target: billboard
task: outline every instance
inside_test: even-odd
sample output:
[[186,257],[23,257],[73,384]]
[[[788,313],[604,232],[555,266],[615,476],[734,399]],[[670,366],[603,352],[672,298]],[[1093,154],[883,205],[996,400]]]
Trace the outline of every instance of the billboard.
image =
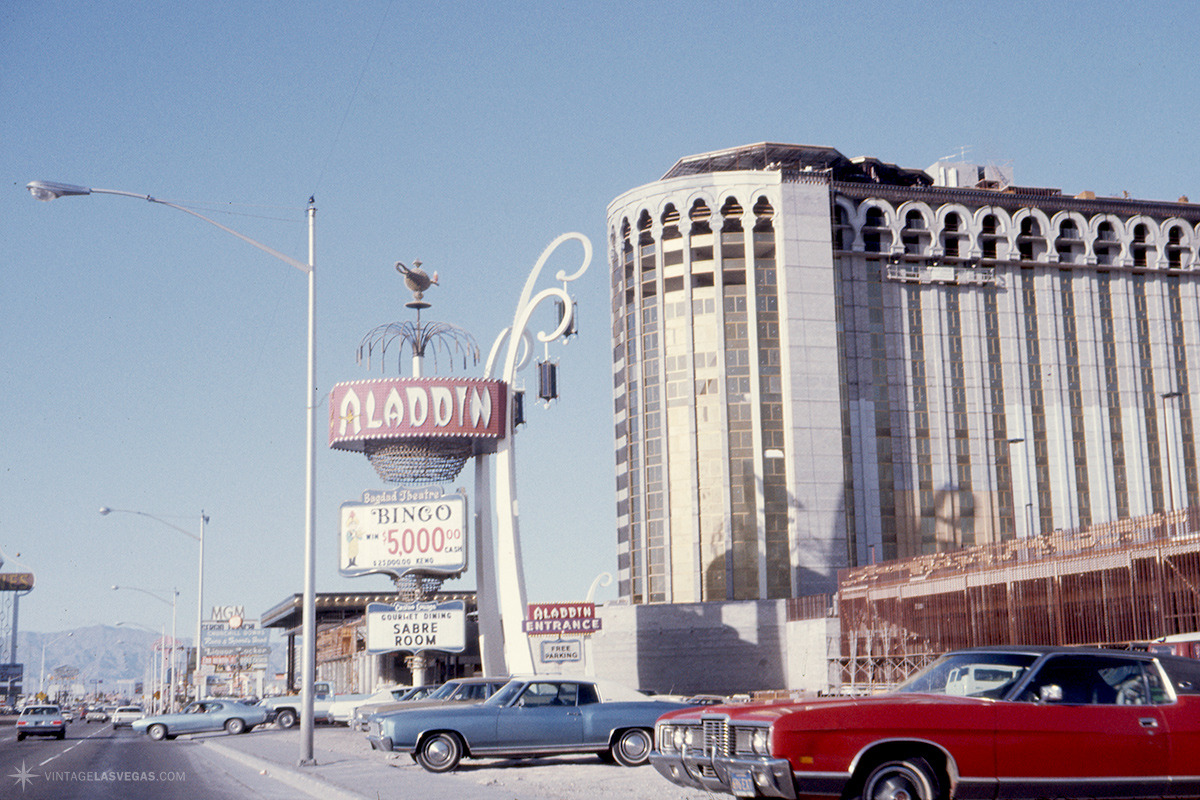
[[502,381],[465,378],[438,377],[434,378],[389,378],[337,383],[330,392],[329,443],[330,448],[363,452],[367,442],[426,437],[458,437],[498,439],[505,435],[507,387]]
[[350,577],[379,572],[398,577],[413,571],[450,577],[463,572],[467,565],[467,545],[468,522],[466,498],[458,494],[446,495],[439,487],[420,490],[397,489],[385,492],[364,492],[364,502],[346,502],[340,508],[340,544],[339,571],[342,576]]
[[374,654],[402,651],[417,652],[427,650],[436,650],[446,652],[462,652],[466,646],[466,622],[465,601],[457,600],[438,603],[424,602],[388,604],[384,603],[369,603],[367,607],[367,653]]

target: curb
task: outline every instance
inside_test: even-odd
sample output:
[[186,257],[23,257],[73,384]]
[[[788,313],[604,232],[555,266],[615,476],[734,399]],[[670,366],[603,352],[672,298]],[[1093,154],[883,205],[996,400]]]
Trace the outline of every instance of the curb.
[[371,800],[367,796],[345,789],[330,782],[320,775],[302,773],[299,768],[290,768],[275,762],[251,755],[231,747],[212,741],[203,741],[204,746],[221,755],[256,770],[273,779],[286,784],[312,797],[324,800]]

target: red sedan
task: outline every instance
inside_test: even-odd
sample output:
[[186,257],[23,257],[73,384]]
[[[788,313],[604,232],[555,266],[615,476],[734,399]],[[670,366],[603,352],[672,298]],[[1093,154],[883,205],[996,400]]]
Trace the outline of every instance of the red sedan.
[[1200,798],[1200,661],[1134,652],[1070,648],[993,648],[950,652],[891,694],[856,698],[820,698],[806,702],[689,708],[664,715],[656,725],[656,749],[650,761],[669,781],[688,787],[749,797],[841,797],[869,800],[947,800],[951,798]]

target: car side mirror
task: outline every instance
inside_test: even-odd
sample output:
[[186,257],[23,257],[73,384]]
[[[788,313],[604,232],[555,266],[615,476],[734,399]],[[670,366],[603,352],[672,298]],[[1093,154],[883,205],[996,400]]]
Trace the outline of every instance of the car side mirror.
[[1040,687],[1038,699],[1042,703],[1059,703],[1063,701],[1063,690],[1061,686],[1056,684],[1048,684]]

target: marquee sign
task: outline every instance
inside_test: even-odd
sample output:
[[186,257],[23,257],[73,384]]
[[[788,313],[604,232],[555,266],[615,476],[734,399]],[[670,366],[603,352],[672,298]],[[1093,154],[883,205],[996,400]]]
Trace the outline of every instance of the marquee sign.
[[507,407],[507,388],[503,381],[462,378],[439,377],[435,378],[390,378],[339,383],[334,385],[330,395],[329,447],[343,450],[364,451],[367,442],[426,437],[458,437],[500,439],[505,435],[505,415]]
[[450,652],[462,652],[466,646],[466,613],[464,600],[437,603],[424,602],[388,604],[384,603],[368,603],[366,612],[367,636],[367,653],[374,654],[402,651],[417,652],[427,650]]
[[343,502],[340,511],[340,545],[339,574],[349,577],[379,572],[399,577],[412,571],[447,576],[460,574],[467,566],[467,499],[459,494],[444,494],[440,488],[431,487],[427,489],[364,492],[364,502]]
[[21,591],[32,589],[34,585],[34,575],[30,572],[23,573],[0,573],[0,591]]
[[595,603],[554,603],[550,604],[528,604],[527,618],[523,623],[523,629],[526,634],[535,635],[588,634],[602,630],[602,619],[595,616]]

